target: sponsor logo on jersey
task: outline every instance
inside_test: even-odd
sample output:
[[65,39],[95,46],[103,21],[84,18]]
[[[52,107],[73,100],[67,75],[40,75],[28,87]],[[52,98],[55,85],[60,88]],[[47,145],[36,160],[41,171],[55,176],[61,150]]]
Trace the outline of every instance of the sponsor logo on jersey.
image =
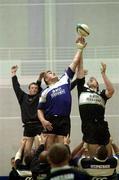
[[87,104],[91,104],[102,105],[100,106],[105,107],[105,103],[102,97],[99,95],[95,93],[91,94],[93,93],[88,92],[85,92],[81,93],[79,100],[79,105]]

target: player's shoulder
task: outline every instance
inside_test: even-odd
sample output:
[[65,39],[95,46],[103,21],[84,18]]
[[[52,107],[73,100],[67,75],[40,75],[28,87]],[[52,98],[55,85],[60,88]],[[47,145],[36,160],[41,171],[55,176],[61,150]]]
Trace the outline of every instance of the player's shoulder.
[[43,95],[47,94],[50,89],[50,87],[48,85],[46,88],[42,90],[41,95]]

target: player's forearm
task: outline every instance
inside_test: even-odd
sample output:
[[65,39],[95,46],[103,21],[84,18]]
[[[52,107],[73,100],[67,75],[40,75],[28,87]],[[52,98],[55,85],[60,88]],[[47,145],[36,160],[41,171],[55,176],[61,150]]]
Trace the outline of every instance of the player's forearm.
[[80,62],[77,67],[77,77],[78,79],[82,79],[84,77],[84,73],[83,62],[83,57],[81,55]]
[[76,147],[75,148],[72,152],[72,157],[75,157],[78,152],[82,149],[84,142],[82,142]]
[[114,143],[112,143],[113,151],[114,149],[115,154],[119,154],[119,147]]
[[26,141],[23,141],[20,146],[15,156],[15,160],[20,159],[20,161],[25,147]]
[[41,123],[45,121],[44,113],[43,110],[38,109],[38,117],[41,122]]
[[75,55],[73,60],[69,67],[71,68],[74,73],[75,71],[77,66],[80,62],[82,55],[82,51],[84,50],[79,49]]
[[102,73],[102,77],[105,85],[106,86],[107,94],[110,98],[112,96],[114,92],[114,88],[110,80],[108,79],[106,74],[104,73]]

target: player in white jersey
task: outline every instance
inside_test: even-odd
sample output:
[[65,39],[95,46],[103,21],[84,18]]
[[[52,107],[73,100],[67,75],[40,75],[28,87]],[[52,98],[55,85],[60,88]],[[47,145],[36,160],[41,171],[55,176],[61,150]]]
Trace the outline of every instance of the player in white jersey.
[[106,72],[106,64],[102,63],[100,64],[102,65],[101,72],[102,78],[104,82],[105,86],[105,89],[101,91],[99,91],[99,85],[95,77],[91,77],[88,81],[86,85],[85,82],[84,72],[83,65],[83,56],[81,61],[80,59],[80,64],[78,67],[77,78],[75,82],[73,83],[77,84],[78,96],[79,110],[82,123],[82,127],[83,139],[86,143],[88,143],[91,155],[92,154],[94,154],[95,150],[98,146],[99,145],[107,145],[109,142],[110,136],[107,120],[106,122],[104,118],[105,112],[105,105],[107,100],[112,97],[113,93],[114,93],[114,89],[112,84],[107,77]]
[[84,172],[88,174],[89,176],[88,180],[117,180],[117,177],[116,168],[118,164],[118,155],[108,157],[108,152],[106,146],[103,145],[97,148],[95,156],[94,155],[91,159],[89,156],[82,156],[78,161],[78,157],[77,160],[79,169]]

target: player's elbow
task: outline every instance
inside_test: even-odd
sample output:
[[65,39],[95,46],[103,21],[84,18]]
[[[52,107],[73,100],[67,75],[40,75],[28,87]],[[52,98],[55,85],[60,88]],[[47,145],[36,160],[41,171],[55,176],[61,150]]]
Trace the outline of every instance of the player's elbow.
[[108,96],[111,97],[112,97],[115,91],[114,87],[113,89],[112,87],[109,91],[108,89]]

